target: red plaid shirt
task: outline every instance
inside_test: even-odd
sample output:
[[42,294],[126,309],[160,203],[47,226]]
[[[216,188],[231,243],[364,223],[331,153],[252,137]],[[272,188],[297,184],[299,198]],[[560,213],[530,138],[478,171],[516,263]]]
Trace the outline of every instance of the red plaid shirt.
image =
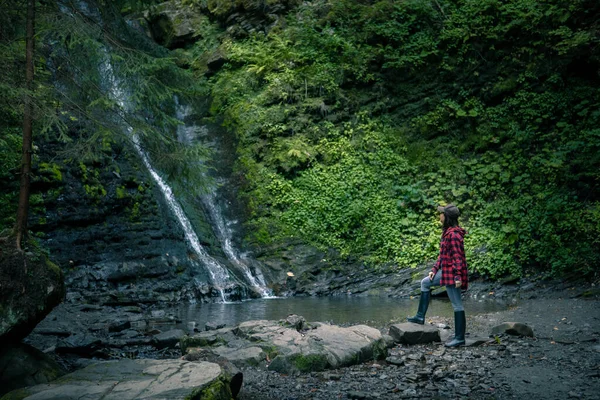
[[449,227],[443,232],[440,245],[440,254],[432,270],[434,274],[442,267],[441,285],[454,285],[456,281],[462,281],[461,289],[465,291],[468,287],[468,278],[467,265],[464,250],[464,238],[466,231],[460,227]]

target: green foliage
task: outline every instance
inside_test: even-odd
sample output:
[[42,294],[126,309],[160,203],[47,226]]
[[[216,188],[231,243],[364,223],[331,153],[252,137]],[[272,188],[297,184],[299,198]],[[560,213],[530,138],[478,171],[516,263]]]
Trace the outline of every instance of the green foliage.
[[[436,258],[440,229],[435,220],[434,204],[456,202],[463,211],[462,222],[467,228],[466,247],[471,268],[485,275],[521,274],[531,267],[561,275],[569,271],[592,272],[600,260],[598,212],[600,172],[600,98],[598,70],[600,63],[600,35],[596,27],[600,14],[600,4],[591,0],[431,1],[420,0],[359,2],[354,0],[304,2],[289,15],[286,24],[242,40],[231,40],[219,33],[209,47],[220,51],[229,62],[206,83],[213,99],[211,109],[239,138],[237,173],[245,178],[241,197],[249,209],[248,240],[261,245],[296,238],[324,248],[335,248],[343,255],[361,258],[373,265],[393,260],[403,268]],[[213,16],[219,17],[221,9],[212,8]],[[207,39],[198,48],[207,49]]]
[[8,127],[0,126],[0,185],[3,189],[0,193],[0,231],[13,227],[16,219],[16,207],[9,206],[17,203],[19,185],[17,171],[21,154],[22,140],[20,132],[14,127]]
[[290,357],[290,360],[297,369],[301,372],[319,372],[325,370],[329,364],[329,363],[325,355],[319,354],[309,354],[307,355],[299,354],[294,356]]

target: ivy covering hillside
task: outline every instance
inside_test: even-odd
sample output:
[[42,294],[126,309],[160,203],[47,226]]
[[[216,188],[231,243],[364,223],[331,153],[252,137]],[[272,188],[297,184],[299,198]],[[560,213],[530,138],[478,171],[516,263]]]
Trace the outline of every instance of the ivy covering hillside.
[[226,14],[260,5],[256,2],[188,1],[209,11],[203,37],[189,53],[200,76],[206,71],[206,54],[224,54],[228,62],[216,73],[205,79],[213,100],[211,112],[238,136],[238,174],[244,181],[242,196],[250,211],[248,240],[255,245],[273,244],[295,238],[360,259],[373,266],[393,261],[401,267],[415,266],[435,258],[440,232],[434,205],[453,202],[463,210],[462,222],[470,232],[465,241],[471,268],[493,278],[508,273],[520,275],[534,269],[556,274],[593,272],[600,262],[600,5],[596,0],[445,0],[365,1],[351,0],[292,2],[271,1],[267,4],[282,3],[292,9],[266,32],[233,39],[224,31]]

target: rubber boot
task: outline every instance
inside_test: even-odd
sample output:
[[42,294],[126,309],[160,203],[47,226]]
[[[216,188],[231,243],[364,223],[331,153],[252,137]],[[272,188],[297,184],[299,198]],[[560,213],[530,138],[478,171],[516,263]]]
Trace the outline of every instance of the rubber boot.
[[454,339],[444,345],[447,347],[456,347],[461,346],[465,344],[466,317],[464,311],[458,311],[454,313],[455,321],[455,335]]
[[407,321],[423,325],[425,321],[425,315],[427,311],[431,295],[431,291],[422,291],[420,297],[418,309],[417,314],[413,317],[407,317]]

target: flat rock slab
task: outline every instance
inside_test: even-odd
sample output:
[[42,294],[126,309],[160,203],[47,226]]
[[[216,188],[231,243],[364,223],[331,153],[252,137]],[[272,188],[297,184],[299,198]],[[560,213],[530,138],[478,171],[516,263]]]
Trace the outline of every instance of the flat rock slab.
[[482,337],[473,336],[471,337],[467,337],[465,340],[465,346],[468,347],[476,347],[481,346],[488,343],[495,343],[495,340],[493,339]]
[[491,334],[494,335],[502,334],[504,333],[512,335],[533,337],[534,335],[533,329],[527,325],[523,323],[517,322],[505,322],[492,328]]
[[376,329],[365,325],[342,327],[321,323],[291,323],[285,320],[278,321],[258,320],[241,323],[238,327],[206,332],[182,339],[181,347],[190,359],[204,359],[191,353],[200,354],[207,351],[226,359],[238,367],[261,364],[272,370],[283,373],[321,371],[327,369],[333,369],[375,359],[386,358],[387,349],[391,344],[389,338]]
[[436,342],[440,342],[441,340],[438,328],[428,325],[422,325],[408,322],[392,325],[390,326],[389,333],[390,335],[396,342],[404,344],[418,344]]
[[124,360],[97,363],[48,383],[13,391],[4,396],[2,400],[22,399],[35,400],[73,400],[77,399],[94,400],[167,399],[201,399],[205,395],[212,395],[211,399],[231,399],[229,379],[218,364],[203,362],[190,362],[179,360]]

